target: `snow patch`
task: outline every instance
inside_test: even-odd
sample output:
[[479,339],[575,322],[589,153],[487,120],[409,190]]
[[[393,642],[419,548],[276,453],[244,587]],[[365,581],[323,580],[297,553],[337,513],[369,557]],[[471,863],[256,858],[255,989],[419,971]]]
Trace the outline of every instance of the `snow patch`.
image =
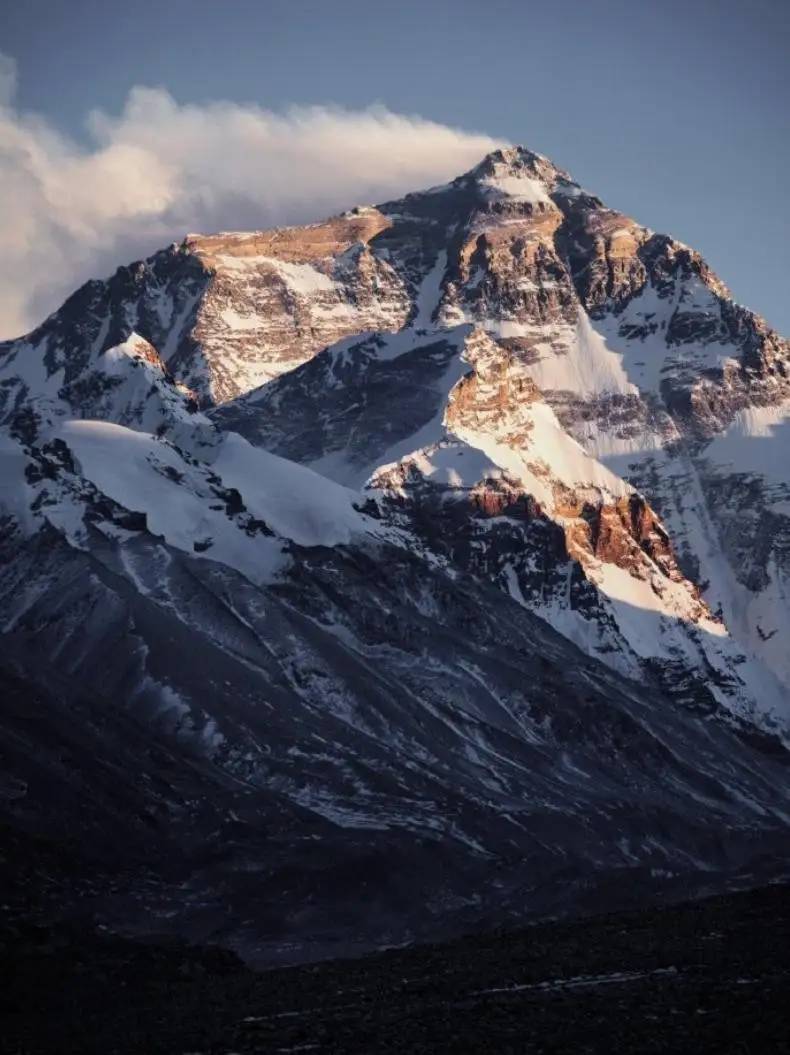
[[73,451],[83,475],[105,494],[130,511],[145,513],[148,530],[177,548],[197,556],[220,561],[238,569],[255,583],[270,581],[286,562],[281,541],[273,537],[247,533],[238,519],[229,516],[207,478],[206,470],[185,461],[172,446],[147,434],[106,422],[92,421],[67,421],[60,426],[59,434]]
[[304,296],[308,296],[322,292],[332,292],[336,290],[336,284],[331,277],[307,263],[295,263],[264,255],[238,256],[220,254],[216,258],[224,269],[241,272],[262,269],[275,273],[292,291]]
[[235,487],[242,493],[247,506],[253,514],[264,519],[277,533],[303,546],[330,546],[349,543],[355,534],[365,533],[377,525],[352,506],[361,499],[358,494],[303,466],[279,457],[254,446],[237,434],[229,432],[224,439],[212,464],[227,486]]
[[540,182],[525,175],[504,175],[502,176],[489,176],[479,181],[479,185],[485,197],[494,200],[501,200],[505,199],[532,204],[553,204],[544,187]]

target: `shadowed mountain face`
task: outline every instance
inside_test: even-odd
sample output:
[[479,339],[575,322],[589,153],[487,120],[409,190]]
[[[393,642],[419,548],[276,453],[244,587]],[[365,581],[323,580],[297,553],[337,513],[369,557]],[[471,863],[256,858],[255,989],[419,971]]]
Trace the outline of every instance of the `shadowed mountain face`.
[[788,776],[790,497],[785,441],[790,417],[790,346],[731,297],[697,253],[608,209],[545,159],[520,148],[496,153],[453,183],[303,228],[190,238],[79,292],[29,336],[0,346],[0,657],[7,699],[0,728],[5,777],[0,803],[15,840],[16,907],[34,891],[37,914],[65,913],[136,933],[165,932],[224,941],[260,963],[297,960],[456,931],[474,924],[616,903],[632,885],[644,899],[661,890],[708,888],[748,872],[767,877],[783,869],[790,811]]

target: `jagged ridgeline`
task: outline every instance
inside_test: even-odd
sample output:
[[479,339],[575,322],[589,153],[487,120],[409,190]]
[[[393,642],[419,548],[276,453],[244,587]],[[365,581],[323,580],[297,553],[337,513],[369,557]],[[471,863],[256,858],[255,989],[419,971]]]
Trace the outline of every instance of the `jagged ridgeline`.
[[[7,817],[30,837],[78,832],[73,901],[130,925],[214,936],[269,961],[404,937],[451,931],[476,921],[579,906],[579,898],[613,900],[636,880],[642,893],[780,868],[788,835],[787,741],[790,736],[790,344],[738,303],[695,251],[612,210],[542,156],[517,148],[497,152],[451,183],[304,227],[195,236],[82,288],[30,335],[0,346],[0,431],[3,628],[0,652],[11,698],[21,701],[1,730],[15,783]],[[124,868],[121,894],[109,899],[80,885],[90,859],[109,845]],[[151,847],[166,839],[168,868],[152,865]]]

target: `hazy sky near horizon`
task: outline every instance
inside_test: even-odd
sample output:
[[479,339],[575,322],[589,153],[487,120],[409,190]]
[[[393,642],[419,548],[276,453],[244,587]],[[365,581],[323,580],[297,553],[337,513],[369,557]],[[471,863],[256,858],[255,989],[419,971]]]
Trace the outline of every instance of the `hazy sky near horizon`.
[[0,0],[0,143],[0,339],[36,322],[81,281],[156,248],[189,229],[238,228],[321,218],[326,211],[448,178],[469,167],[498,140],[520,143],[548,155],[610,204],[657,230],[667,231],[701,251],[739,299],[790,335],[790,0],[557,0],[534,3],[529,0],[225,0]]

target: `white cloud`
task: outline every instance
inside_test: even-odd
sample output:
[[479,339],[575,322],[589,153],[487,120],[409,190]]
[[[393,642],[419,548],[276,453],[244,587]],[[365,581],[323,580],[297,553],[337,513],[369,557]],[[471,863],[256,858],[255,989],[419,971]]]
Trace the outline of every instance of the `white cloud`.
[[89,146],[63,136],[42,118],[14,110],[15,67],[12,61],[0,55],[0,310],[0,337],[16,336],[35,325],[84,279],[102,275],[189,232],[255,228],[314,220],[355,204],[379,201],[445,180],[465,171],[499,143],[484,135],[468,133],[416,117],[399,115],[377,106],[359,112],[323,106],[291,109],[279,114],[255,106],[221,102],[204,105],[180,105],[162,88],[133,87],[119,117],[97,111],[88,115]]

